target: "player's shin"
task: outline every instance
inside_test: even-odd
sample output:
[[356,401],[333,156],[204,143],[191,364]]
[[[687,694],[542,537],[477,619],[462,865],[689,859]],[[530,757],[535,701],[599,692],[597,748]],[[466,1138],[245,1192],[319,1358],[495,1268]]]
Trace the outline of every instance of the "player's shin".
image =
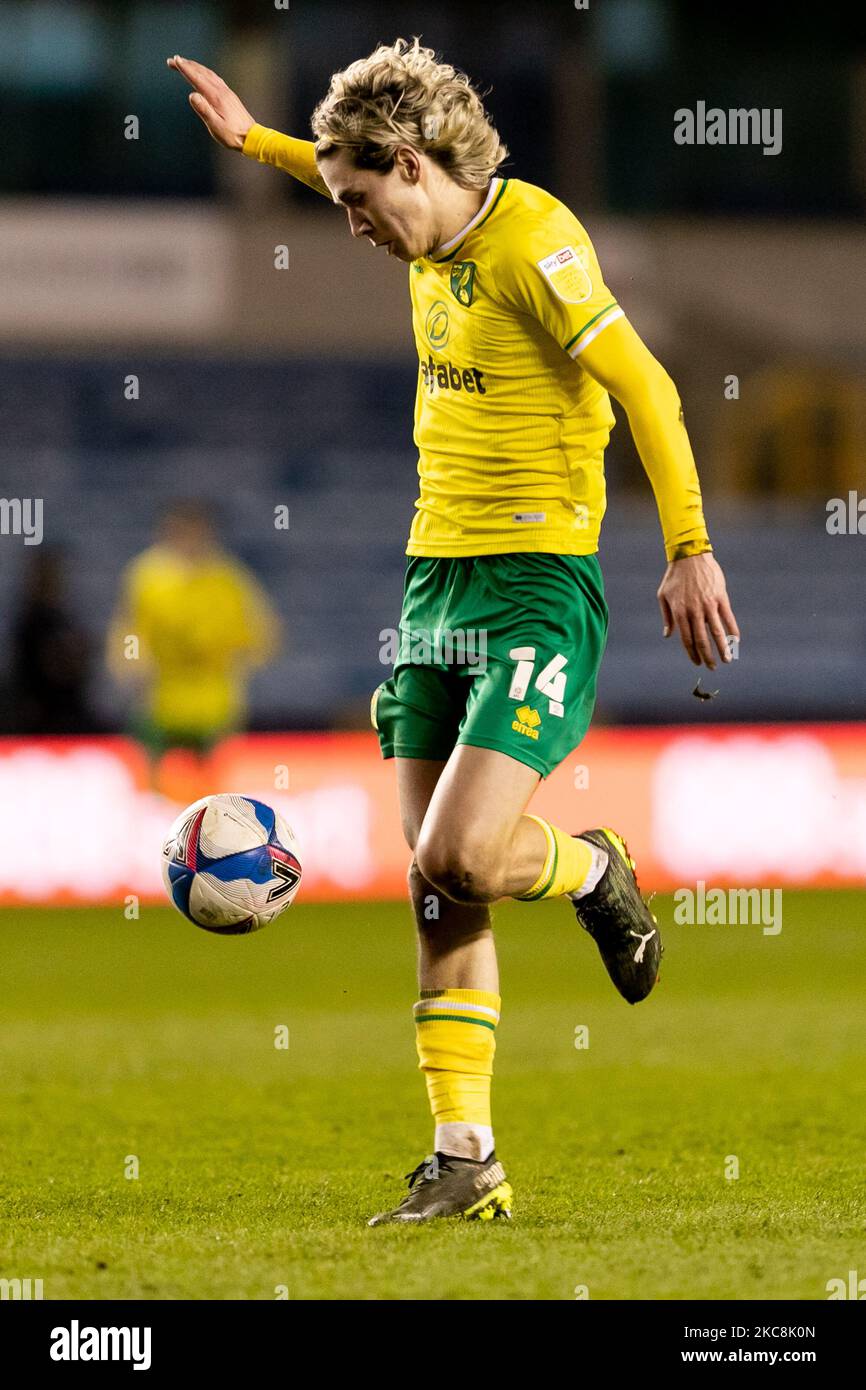
[[500,1002],[496,956],[488,910],[485,906],[456,904],[438,894],[413,863],[409,881],[419,940],[419,999],[415,1006],[416,1040],[420,1068],[424,1074],[435,1127],[434,1152],[477,1161],[485,1159],[495,1149],[491,1117],[491,1079]]

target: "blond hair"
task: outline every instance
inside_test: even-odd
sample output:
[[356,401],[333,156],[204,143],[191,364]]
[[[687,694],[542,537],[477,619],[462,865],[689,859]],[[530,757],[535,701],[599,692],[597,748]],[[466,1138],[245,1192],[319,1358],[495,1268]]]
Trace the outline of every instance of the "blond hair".
[[315,108],[311,120],[317,159],[347,148],[356,166],[388,173],[393,168],[396,149],[405,144],[432,157],[461,188],[484,189],[509,153],[486,113],[480,97],[465,74],[438,59],[433,49],[422,47],[417,35],[411,43],[399,37],[391,46],[380,45],[368,56],[333,74],[328,92]]

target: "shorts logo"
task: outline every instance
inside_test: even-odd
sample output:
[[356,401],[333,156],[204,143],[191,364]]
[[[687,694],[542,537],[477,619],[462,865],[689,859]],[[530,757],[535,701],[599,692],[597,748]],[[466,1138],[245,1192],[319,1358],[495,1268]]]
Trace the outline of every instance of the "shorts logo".
[[541,722],[541,717],[536,710],[527,705],[523,705],[515,710],[516,717],[511,726],[514,731],[537,741],[539,737],[538,728]]
[[564,303],[579,304],[585,302],[592,294],[592,283],[588,270],[589,252],[585,246],[576,247],[569,245],[537,262],[538,266],[556,294]]
[[476,263],[469,261],[456,263],[451,267],[450,278],[450,287],[455,297],[460,304],[466,307],[470,306],[473,300]]
[[438,351],[445,347],[448,341],[450,329],[448,307],[443,301],[437,300],[431,307],[427,314],[425,321],[425,330],[428,341],[433,349]]

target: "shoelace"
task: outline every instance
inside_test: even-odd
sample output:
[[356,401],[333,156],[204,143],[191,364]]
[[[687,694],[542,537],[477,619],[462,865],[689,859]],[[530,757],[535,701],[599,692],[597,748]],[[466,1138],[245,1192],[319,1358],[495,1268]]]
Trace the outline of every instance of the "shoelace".
[[[404,1175],[404,1179],[408,1181],[410,1190],[421,1181],[434,1181],[443,1172],[453,1170],[447,1155],[429,1155],[419,1163],[413,1171]],[[435,1173],[428,1175],[426,1171],[431,1165],[435,1165]]]
[[[416,1167],[412,1172],[404,1175],[404,1179],[408,1181],[410,1191],[422,1178],[424,1174],[424,1180],[430,1181],[434,1180],[426,1175],[426,1171],[432,1161],[430,1157],[425,1157]],[[441,1163],[439,1167],[441,1171]]]

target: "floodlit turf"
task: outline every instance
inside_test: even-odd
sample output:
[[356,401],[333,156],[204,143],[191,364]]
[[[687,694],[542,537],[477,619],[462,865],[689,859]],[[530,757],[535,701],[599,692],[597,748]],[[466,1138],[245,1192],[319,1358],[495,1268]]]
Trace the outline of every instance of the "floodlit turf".
[[[504,905],[495,912],[504,990],[494,1090],[497,1146],[515,1190],[514,1221],[369,1230],[365,1218],[402,1194],[402,1178],[429,1149],[432,1135],[413,1043],[414,943],[407,909],[399,905],[295,906],[282,921],[249,938],[221,939],[196,930],[169,909],[148,909],[134,922],[118,911],[6,911],[0,915],[3,942],[1,1277],[43,1278],[45,1298],[273,1299],[283,1285],[292,1299],[573,1299],[579,1285],[593,1298],[825,1298],[828,1279],[866,1272],[864,962],[866,895],[785,893],[783,931],[765,937],[759,927],[667,927],[663,979],[652,999],[632,1009],[614,993],[592,943],[563,904]],[[573,1046],[579,1025],[589,1027],[589,1049]],[[280,1025],[289,1028],[288,1050],[273,1046]],[[671,921],[671,902],[657,899],[661,922]],[[134,1155],[139,1177],[125,1177]]]

